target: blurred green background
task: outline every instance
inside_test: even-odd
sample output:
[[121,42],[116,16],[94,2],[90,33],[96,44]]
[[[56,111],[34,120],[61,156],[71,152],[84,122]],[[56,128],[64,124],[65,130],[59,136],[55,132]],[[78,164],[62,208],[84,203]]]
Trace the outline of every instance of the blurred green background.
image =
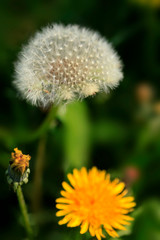
[[[126,183],[130,193],[134,195],[138,206],[132,215],[136,218],[127,232],[121,232],[120,240],[160,240],[160,82],[160,54],[160,0],[149,0],[83,0],[79,1],[71,0],[25,0],[6,0],[0,2],[0,27],[1,31],[0,48],[0,75],[1,83],[0,106],[1,110],[0,121],[0,181],[1,185],[0,202],[1,221],[0,230],[0,239],[6,240],[10,239],[14,240],[27,239],[23,226],[23,221],[20,213],[16,195],[7,183],[5,174],[13,148],[17,147],[25,153],[32,156],[30,167],[31,171],[29,183],[23,188],[31,219],[37,235],[36,239],[55,240],[83,240],[88,239],[88,235],[80,236],[79,228],[69,229],[65,226],[58,226],[58,220],[55,216],[55,200],[59,195],[61,188],[61,182],[66,178],[66,174],[75,167],[79,168],[83,166],[89,167],[96,166],[100,169],[105,169],[111,173],[113,177],[118,177]],[[117,89],[111,91],[108,95],[101,93],[87,99],[82,102],[76,102],[66,106],[66,113],[63,107],[59,110],[55,120],[51,122],[47,132],[38,136],[33,134],[45,119],[47,113],[21,100],[12,84],[14,76],[14,63],[21,48],[36,31],[51,23],[78,24],[98,31],[110,41],[118,52],[123,62],[124,78]]]

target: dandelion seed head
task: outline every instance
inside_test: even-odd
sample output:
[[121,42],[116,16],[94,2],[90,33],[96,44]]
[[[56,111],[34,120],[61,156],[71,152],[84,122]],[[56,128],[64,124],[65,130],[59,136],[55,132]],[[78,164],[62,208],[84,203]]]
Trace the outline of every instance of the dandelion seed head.
[[118,237],[116,230],[127,230],[124,226],[129,224],[128,220],[129,221],[134,219],[127,215],[129,212],[133,211],[133,207],[135,206],[134,198],[129,196],[124,196],[127,194],[127,190],[124,190],[125,184],[117,179],[110,181],[110,175],[103,171],[98,170],[96,167],[93,167],[88,173],[85,167],[80,170],[74,169],[72,174],[68,174],[68,178],[71,184],[70,186],[67,182],[63,182],[62,185],[64,189],[61,193],[62,197],[61,197],[56,200],[57,204],[56,206],[59,211],[55,214],[59,217],[63,217],[63,219],[59,221],[59,225],[65,224],[69,227],[75,227],[80,225],[81,230],[80,231],[81,234],[85,233],[88,230],[93,237],[96,236],[98,240],[105,236],[102,230],[103,228],[111,237]]
[[15,66],[16,73],[14,83],[17,88],[20,92],[23,98],[25,98],[34,105],[47,106],[53,103],[59,103],[63,101],[72,101],[76,99],[82,99],[101,91],[108,92],[109,89],[117,86],[119,82],[123,77],[121,63],[118,56],[109,43],[97,33],[87,29],[74,25],[62,26],[64,25],[54,25],[46,27],[36,34],[23,49]]

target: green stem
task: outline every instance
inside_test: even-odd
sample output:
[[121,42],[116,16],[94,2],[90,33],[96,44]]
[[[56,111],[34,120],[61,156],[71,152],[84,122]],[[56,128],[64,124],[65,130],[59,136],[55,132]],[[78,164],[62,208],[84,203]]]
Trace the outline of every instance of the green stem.
[[[40,138],[38,146],[37,155],[35,163],[35,169],[33,186],[32,203],[32,207],[34,212],[38,212],[40,210],[42,201],[42,184],[44,167],[45,151],[47,135],[46,132],[49,127],[50,123],[55,120],[55,116],[57,112],[58,107],[52,107],[52,108],[48,114],[45,121],[44,122],[40,127],[38,131],[34,134],[34,137],[39,136],[40,136]],[[52,129],[56,126],[54,125],[53,124]]]
[[47,116],[46,117],[46,118],[37,130],[36,129],[33,133],[25,134],[25,138],[23,134],[23,138],[21,135],[20,138],[18,140],[21,144],[24,143],[33,141],[37,139],[45,133],[48,129],[52,120],[54,119],[56,114],[57,114],[58,107],[52,106]]
[[35,169],[33,185],[32,200],[32,207],[34,212],[38,212],[41,207],[42,199],[42,181],[43,177],[44,163],[45,154],[46,140],[46,135],[45,135],[40,138],[40,139],[37,152],[37,156],[35,160]]
[[20,207],[24,220],[24,222],[27,234],[28,234],[29,239],[32,239],[33,234],[32,232],[32,228],[31,228],[28,215],[27,210],[26,204],[24,198],[20,184],[17,188],[17,196],[19,203]]

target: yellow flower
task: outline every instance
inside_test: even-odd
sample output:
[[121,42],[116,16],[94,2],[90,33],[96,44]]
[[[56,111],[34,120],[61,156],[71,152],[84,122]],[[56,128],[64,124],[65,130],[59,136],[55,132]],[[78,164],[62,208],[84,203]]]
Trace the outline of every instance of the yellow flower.
[[15,170],[19,172],[23,175],[27,167],[28,168],[29,166],[29,160],[32,158],[28,155],[25,155],[21,152],[23,151],[18,150],[18,148],[14,148],[14,151],[16,151],[11,153],[10,167]]
[[102,237],[105,237],[102,232],[103,227],[109,235],[113,237],[118,237],[118,235],[114,229],[123,230],[127,229],[122,225],[128,225],[133,218],[129,217],[127,214],[132,211],[135,205],[133,197],[123,197],[127,194],[127,190],[124,190],[125,184],[117,179],[110,181],[110,175],[103,171],[99,170],[94,166],[88,173],[85,167],[80,170],[74,169],[72,174],[68,174],[68,178],[72,186],[65,182],[62,183],[64,190],[60,192],[63,197],[56,199],[57,204],[56,206],[59,210],[56,214],[57,217],[64,216],[64,218],[58,222],[60,225],[65,224],[69,227],[75,227],[81,225],[80,233],[82,234],[89,230],[91,236],[96,236],[98,240]]

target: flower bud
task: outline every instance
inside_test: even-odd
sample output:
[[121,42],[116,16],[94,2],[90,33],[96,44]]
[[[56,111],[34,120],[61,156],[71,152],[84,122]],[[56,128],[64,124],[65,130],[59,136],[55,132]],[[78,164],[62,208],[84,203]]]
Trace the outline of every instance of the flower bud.
[[21,152],[23,151],[18,150],[18,148],[14,148],[14,152],[11,153],[11,159],[9,162],[9,166],[7,170],[6,169],[7,180],[10,185],[14,185],[13,186],[15,190],[18,186],[28,182],[28,178],[30,171],[29,166],[29,162],[31,158],[29,155],[25,155]]

